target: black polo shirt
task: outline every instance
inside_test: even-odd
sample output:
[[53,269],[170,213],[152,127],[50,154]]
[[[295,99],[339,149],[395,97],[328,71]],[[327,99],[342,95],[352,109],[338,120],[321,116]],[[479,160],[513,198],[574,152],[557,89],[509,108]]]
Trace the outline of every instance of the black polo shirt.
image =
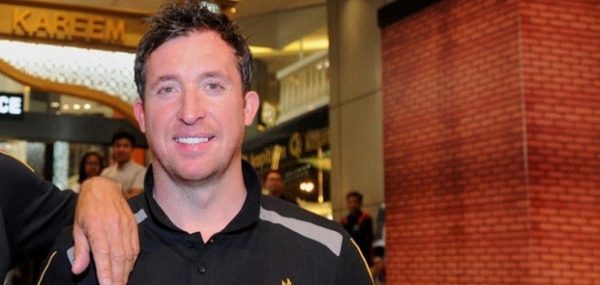
[[[259,179],[251,167],[243,162],[243,171],[247,197],[241,210],[223,230],[204,243],[199,233],[188,234],[175,226],[160,208],[153,198],[153,175],[150,167],[146,176],[145,193],[130,202],[140,225],[140,254],[130,277],[129,284],[283,284],[373,284],[367,265],[344,229],[337,223],[306,211],[286,201],[262,195]],[[96,284],[96,274],[92,268],[80,276],[71,276],[69,257],[72,251],[72,241],[68,230],[55,245],[55,252],[48,258],[46,269],[41,278],[41,284]]]
[[0,152],[0,283],[4,280],[7,271],[28,258],[35,257],[43,258],[47,253],[56,237],[64,226],[72,225],[76,196],[72,191],[62,191],[51,183],[44,180],[25,165],[10,156]]

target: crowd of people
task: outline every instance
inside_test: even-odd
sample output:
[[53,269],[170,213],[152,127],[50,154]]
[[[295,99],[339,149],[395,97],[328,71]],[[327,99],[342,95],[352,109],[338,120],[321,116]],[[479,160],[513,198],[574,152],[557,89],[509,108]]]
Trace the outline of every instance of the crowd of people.
[[135,138],[133,134],[125,131],[118,131],[113,135],[111,143],[111,165],[105,168],[105,160],[103,156],[100,152],[94,150],[86,152],[82,155],[79,165],[78,177],[75,183],[68,188],[78,194],[81,184],[85,181],[93,177],[100,176],[109,178],[118,182],[123,185],[123,194],[126,200],[139,195],[143,192],[143,183],[146,167],[133,160],[133,152],[135,145]]

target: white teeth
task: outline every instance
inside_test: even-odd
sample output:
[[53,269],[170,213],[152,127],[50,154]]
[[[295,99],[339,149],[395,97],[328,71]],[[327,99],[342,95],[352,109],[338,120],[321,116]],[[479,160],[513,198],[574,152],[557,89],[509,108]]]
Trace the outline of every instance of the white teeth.
[[181,137],[179,138],[175,138],[175,141],[179,142],[177,143],[188,144],[196,144],[203,143],[208,141],[208,138],[204,137]]

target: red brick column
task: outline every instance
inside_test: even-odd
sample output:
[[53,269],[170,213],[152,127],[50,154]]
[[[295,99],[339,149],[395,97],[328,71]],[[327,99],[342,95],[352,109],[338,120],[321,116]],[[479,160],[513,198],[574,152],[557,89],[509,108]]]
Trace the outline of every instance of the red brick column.
[[385,181],[386,189],[388,266],[389,284],[593,284],[600,281],[600,5],[594,1],[447,1],[438,2],[382,28]]

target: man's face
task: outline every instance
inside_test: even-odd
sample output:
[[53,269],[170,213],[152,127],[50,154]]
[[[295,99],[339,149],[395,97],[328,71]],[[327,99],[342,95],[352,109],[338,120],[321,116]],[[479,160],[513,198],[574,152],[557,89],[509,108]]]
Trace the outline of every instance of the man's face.
[[355,212],[361,209],[361,202],[359,198],[354,196],[349,196],[347,199],[347,207],[350,212]]
[[131,159],[133,150],[133,146],[129,140],[125,138],[120,138],[122,139],[118,139],[113,143],[112,148],[112,156],[114,161],[120,164],[128,161]]
[[267,175],[265,182],[265,187],[269,190],[270,194],[274,196],[278,196],[282,194],[284,186],[284,182],[282,176],[275,172],[272,172]]
[[155,157],[155,172],[164,171],[172,180],[185,183],[201,182],[213,178],[219,177],[233,167],[240,167],[241,151],[245,126],[251,124],[259,104],[258,96],[254,91],[243,94],[241,78],[233,49],[224,42],[218,34],[212,31],[195,32],[169,40],[160,46],[148,57],[146,69],[146,90],[144,102],[137,102],[133,107],[142,131],[146,133],[149,145]]

